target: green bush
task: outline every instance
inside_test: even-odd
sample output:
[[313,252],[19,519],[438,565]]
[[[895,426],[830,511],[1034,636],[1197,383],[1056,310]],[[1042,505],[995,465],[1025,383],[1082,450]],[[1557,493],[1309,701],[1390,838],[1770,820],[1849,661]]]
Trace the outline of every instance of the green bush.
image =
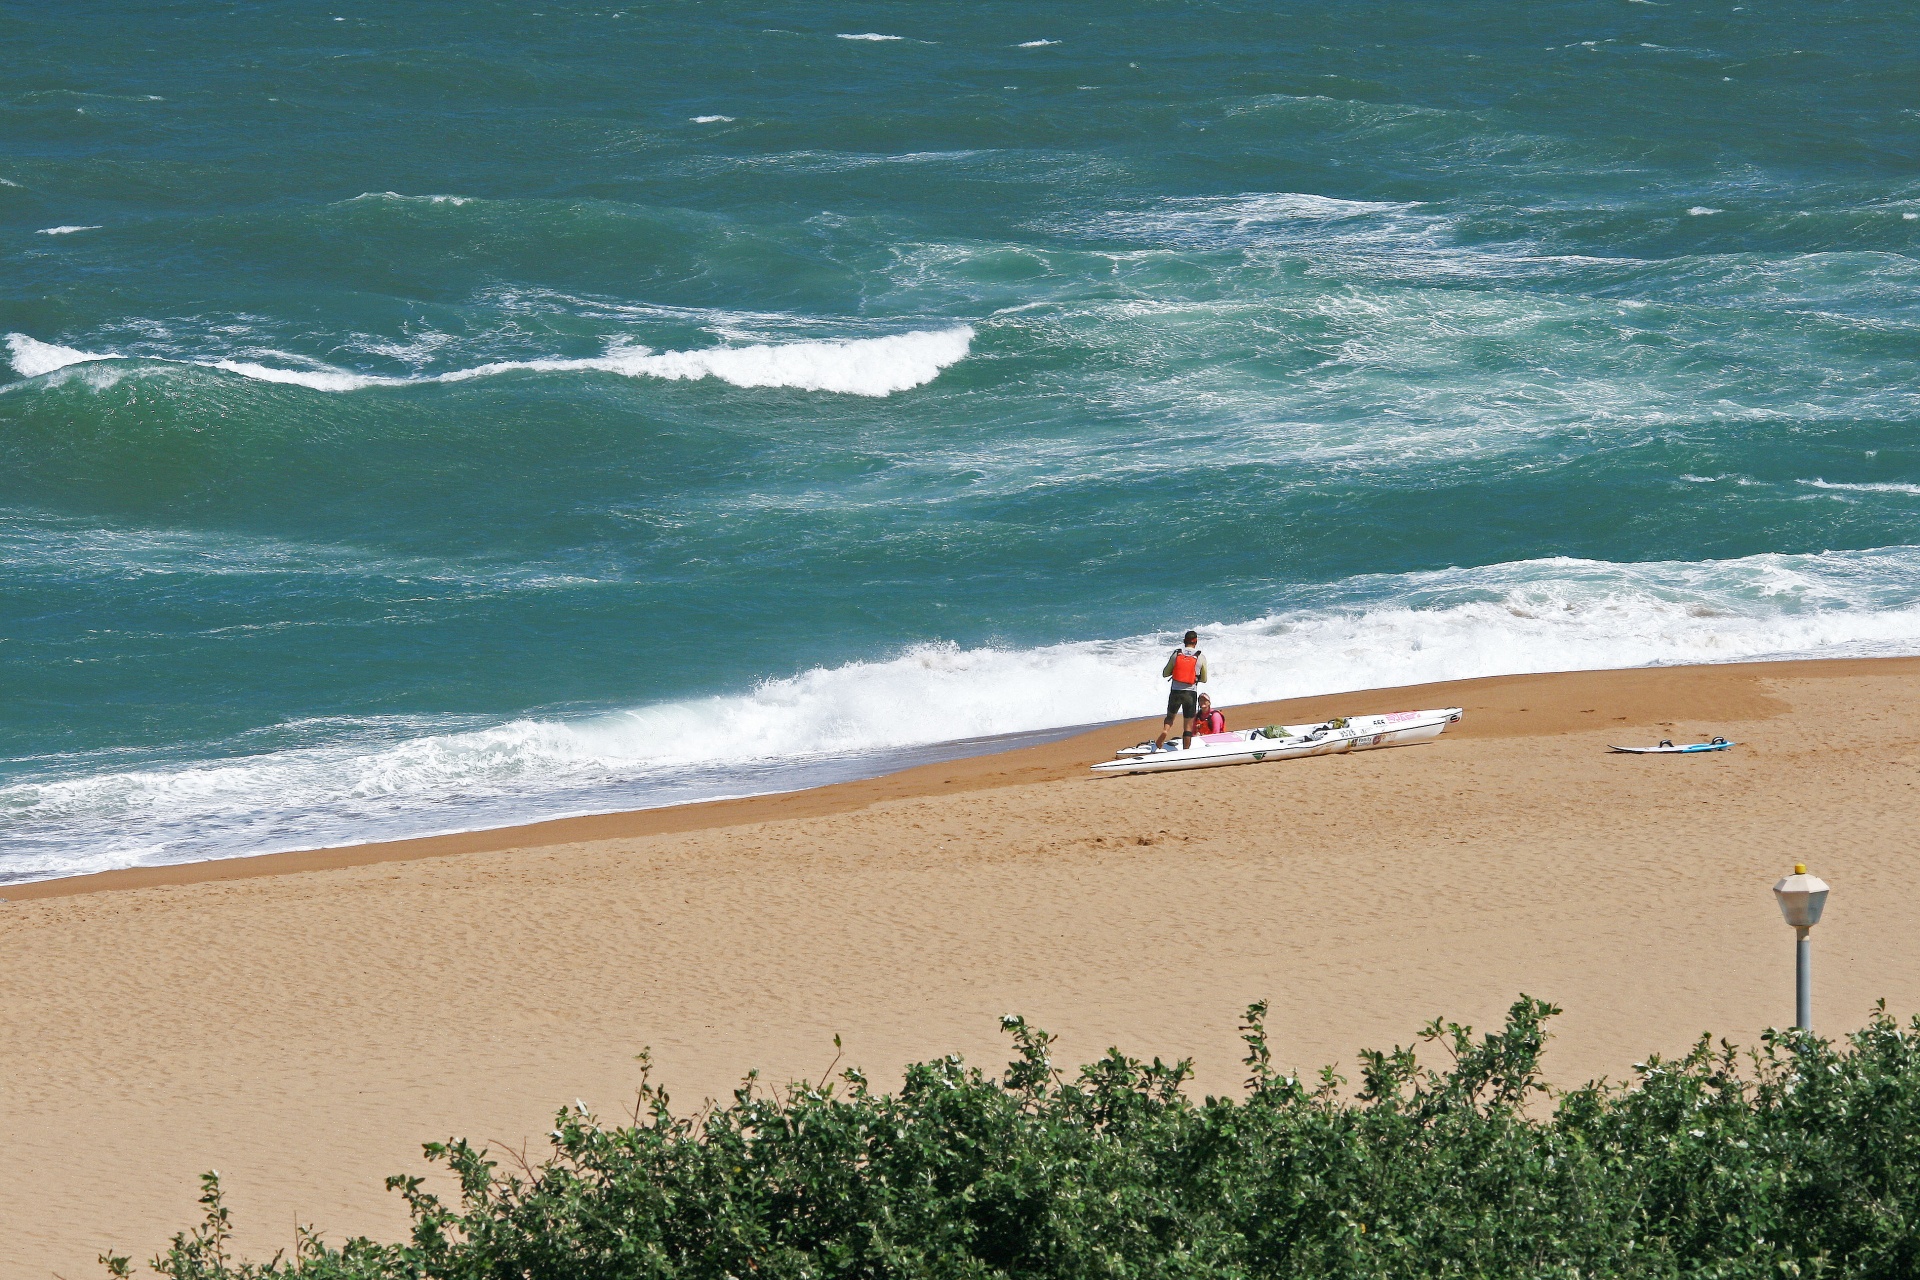
[[[1069,1079],[1052,1066],[1047,1034],[1007,1018],[1018,1053],[999,1079],[950,1057],[910,1067],[897,1094],[875,1093],[859,1073],[767,1094],[750,1079],[727,1103],[684,1118],[645,1077],[631,1124],[607,1128],[582,1109],[560,1114],[547,1163],[508,1171],[462,1140],[425,1148],[460,1180],[457,1209],[425,1192],[418,1177],[388,1179],[412,1209],[410,1241],[331,1245],[305,1233],[291,1256],[260,1265],[233,1261],[217,1178],[204,1178],[207,1219],[151,1264],[172,1280],[296,1276],[306,1280],[912,1277],[1161,1278],[1698,1277],[1731,1280],[1809,1276],[1911,1279],[1920,1272],[1920,1018],[1904,1029],[1883,1010],[1839,1047],[1800,1032],[1770,1032],[1749,1056],[1704,1039],[1681,1061],[1642,1063],[1631,1086],[1598,1084],[1550,1097],[1538,1071],[1552,1005],[1521,997],[1496,1035],[1435,1021],[1421,1036],[1449,1060],[1444,1070],[1421,1068],[1412,1049],[1363,1053],[1357,1092],[1328,1068],[1312,1083],[1272,1071],[1262,1004],[1250,1008],[1243,1031],[1250,1073],[1244,1098],[1188,1097],[1189,1064],[1142,1063],[1113,1051]],[[112,1275],[131,1275],[128,1258],[106,1257]]]

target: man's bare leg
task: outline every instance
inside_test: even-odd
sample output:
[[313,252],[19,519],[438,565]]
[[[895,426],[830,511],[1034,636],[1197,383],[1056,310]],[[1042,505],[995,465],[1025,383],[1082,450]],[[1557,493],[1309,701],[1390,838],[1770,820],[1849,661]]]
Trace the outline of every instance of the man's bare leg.
[[1163,723],[1162,729],[1155,742],[1155,751],[1162,749],[1170,733],[1174,719],[1174,715],[1168,715]]

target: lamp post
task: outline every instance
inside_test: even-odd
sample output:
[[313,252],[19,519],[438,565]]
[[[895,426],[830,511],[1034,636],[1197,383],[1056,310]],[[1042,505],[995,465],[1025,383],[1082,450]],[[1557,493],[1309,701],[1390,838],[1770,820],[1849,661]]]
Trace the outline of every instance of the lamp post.
[[1828,883],[1808,873],[1804,864],[1796,864],[1793,874],[1780,880],[1773,889],[1785,921],[1796,930],[1796,1026],[1803,1030],[1811,1030],[1811,972],[1810,929],[1820,921],[1829,890]]

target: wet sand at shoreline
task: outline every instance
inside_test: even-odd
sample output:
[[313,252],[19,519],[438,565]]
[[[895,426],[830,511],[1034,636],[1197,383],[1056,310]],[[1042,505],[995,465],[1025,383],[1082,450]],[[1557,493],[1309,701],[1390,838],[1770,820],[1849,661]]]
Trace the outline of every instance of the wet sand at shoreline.
[[[1239,1081],[1237,1019],[1250,1000],[1269,998],[1277,1058],[1303,1070],[1402,1042],[1436,1014],[1491,1025],[1521,990],[1565,1006],[1547,1062],[1557,1083],[1626,1075],[1647,1052],[1678,1053],[1703,1030],[1744,1042],[1792,1015],[1792,939],[1766,891],[1798,859],[1836,886],[1815,943],[1816,1017],[1823,1032],[1856,1027],[1882,995],[1902,1015],[1920,1008],[1920,907],[1910,835],[1920,780],[1920,659],[1870,659],[1519,676],[1227,709],[1233,727],[1418,707],[1463,705],[1468,716],[1433,745],[1248,767],[1110,779],[1085,767],[1153,731],[1148,722],[813,791],[344,849],[119,872],[0,888],[0,1222],[0,1276],[90,1275],[108,1246],[143,1259],[194,1218],[197,1173],[221,1170],[246,1249],[263,1256],[291,1242],[294,1224],[397,1237],[405,1219],[383,1176],[423,1170],[418,1144],[457,1134],[539,1155],[553,1110],[577,1097],[609,1116],[630,1105],[640,1048],[689,1110],[757,1067],[768,1080],[821,1075],[841,1034],[848,1064],[890,1082],[904,1062],[954,1051],[991,1066],[1005,1060],[996,1017],[1014,1011],[1059,1034],[1063,1061],[1085,1061],[1107,1048],[1196,1059],[1200,1090],[1227,1091]],[[1675,759],[1609,755],[1605,745],[1717,734],[1742,743],[1728,753]]]

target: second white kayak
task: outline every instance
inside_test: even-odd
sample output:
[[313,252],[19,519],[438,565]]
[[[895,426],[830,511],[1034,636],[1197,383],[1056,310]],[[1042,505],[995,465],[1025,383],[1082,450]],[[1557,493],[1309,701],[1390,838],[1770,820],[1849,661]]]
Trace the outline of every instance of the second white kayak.
[[1462,719],[1460,707],[1334,719],[1314,725],[1272,726],[1196,737],[1189,748],[1175,740],[1156,750],[1151,742],[1120,750],[1116,759],[1091,766],[1097,772],[1139,773],[1233,765],[1413,744],[1438,738],[1447,726]]

